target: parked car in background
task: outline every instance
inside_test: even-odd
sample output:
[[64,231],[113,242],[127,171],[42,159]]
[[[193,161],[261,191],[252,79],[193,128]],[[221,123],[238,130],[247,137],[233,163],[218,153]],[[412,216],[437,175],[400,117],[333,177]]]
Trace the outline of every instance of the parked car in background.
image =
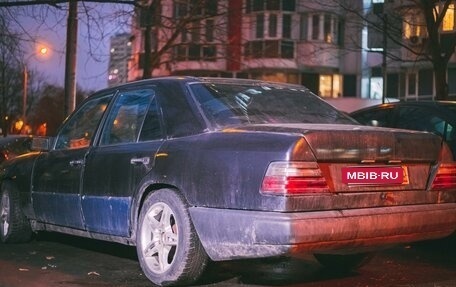
[[434,133],[442,137],[447,143],[456,157],[456,102],[444,101],[408,101],[406,102],[397,102],[378,105],[373,106],[355,111],[349,114],[359,122],[366,125],[426,131]]
[[24,154],[31,151],[31,147],[32,137],[23,135],[9,135],[5,137],[0,137],[0,163],[1,163],[7,160],[12,159],[19,155]]
[[251,80],[183,77],[170,77],[139,81],[100,91],[86,99],[64,123],[55,138],[34,138],[33,144],[37,151],[7,162],[0,171],[1,187],[0,240],[5,243],[30,241],[32,233],[40,230],[61,232],[136,246],[139,262],[145,275],[154,283],[160,285],[191,284],[199,278],[209,261],[301,255],[305,253],[313,254],[322,264],[341,269],[358,268],[376,250],[402,243],[444,237],[456,230],[456,164],[438,136],[429,133],[362,126],[301,86]]

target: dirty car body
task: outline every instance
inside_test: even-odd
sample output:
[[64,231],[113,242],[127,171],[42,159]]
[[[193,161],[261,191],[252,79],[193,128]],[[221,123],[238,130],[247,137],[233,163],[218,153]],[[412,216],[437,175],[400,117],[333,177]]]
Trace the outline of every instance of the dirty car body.
[[314,253],[323,264],[339,264],[338,258],[345,258],[344,267],[356,267],[374,250],[401,243],[447,236],[456,230],[456,167],[449,150],[439,137],[429,133],[360,126],[302,86],[248,80],[175,77],[139,81],[101,91],[90,97],[66,120],[55,138],[39,138],[34,140],[34,147],[40,150],[17,158],[2,167],[2,185],[0,234],[3,242],[27,241],[33,231],[47,230],[135,245],[141,267],[148,278],[158,285],[186,284],[194,282],[202,273],[208,261],[285,256],[298,256],[303,253]]

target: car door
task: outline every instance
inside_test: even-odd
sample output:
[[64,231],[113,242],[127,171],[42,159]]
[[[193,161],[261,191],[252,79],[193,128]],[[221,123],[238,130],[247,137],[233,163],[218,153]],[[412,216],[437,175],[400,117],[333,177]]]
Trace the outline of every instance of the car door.
[[87,231],[120,236],[128,236],[130,229],[130,217],[133,197],[139,183],[146,173],[152,168],[155,156],[162,143],[161,127],[157,104],[153,88],[144,88],[140,89],[120,91],[111,109],[106,121],[98,143],[87,155],[83,179],[82,209]]
[[111,94],[89,100],[69,118],[61,129],[56,138],[54,148],[48,152],[44,152],[37,158],[32,177],[32,192],[33,206],[37,220],[48,223],[69,227],[78,228],[82,229],[84,225],[81,212],[80,184],[85,162],[85,156],[90,148],[90,144],[96,132],[99,123],[106,109],[111,98]]

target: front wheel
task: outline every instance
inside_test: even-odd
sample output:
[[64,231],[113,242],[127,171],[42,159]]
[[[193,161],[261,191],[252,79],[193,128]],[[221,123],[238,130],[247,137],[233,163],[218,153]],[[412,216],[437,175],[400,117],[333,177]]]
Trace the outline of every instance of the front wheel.
[[202,274],[208,262],[208,258],[201,244],[192,224],[188,211],[188,207],[184,198],[174,190],[164,189],[149,194],[145,200],[139,216],[137,233],[136,238],[136,245],[139,261],[142,269],[147,277],[154,283],[161,286],[165,286],[188,284],[195,282]]
[[4,243],[15,243],[26,242],[30,240],[32,236],[32,232],[30,223],[23,213],[20,207],[20,201],[18,192],[14,184],[8,181],[3,182],[1,187],[0,208],[0,241]]

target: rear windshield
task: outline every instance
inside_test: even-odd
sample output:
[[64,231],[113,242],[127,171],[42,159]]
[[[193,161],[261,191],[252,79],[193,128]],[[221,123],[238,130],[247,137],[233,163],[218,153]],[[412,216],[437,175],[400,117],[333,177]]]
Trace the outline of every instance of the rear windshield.
[[344,124],[356,124],[353,120],[330,105],[306,89],[300,86],[268,85],[232,84],[194,83],[189,86],[193,94],[206,117],[218,127],[251,124],[305,123]]

